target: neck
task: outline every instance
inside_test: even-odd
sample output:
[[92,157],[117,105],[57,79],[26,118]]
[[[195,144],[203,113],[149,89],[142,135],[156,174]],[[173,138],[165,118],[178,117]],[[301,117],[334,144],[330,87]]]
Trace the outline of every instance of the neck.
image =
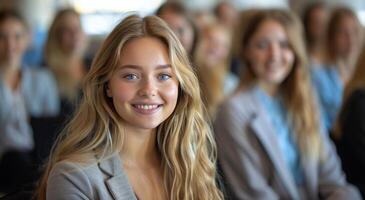
[[270,96],[275,96],[277,94],[278,90],[278,86],[271,83],[268,83],[260,82],[259,85],[260,88],[266,93]]
[[152,165],[155,166],[160,164],[160,156],[156,144],[156,129],[142,130],[132,130],[128,131],[126,128],[125,136],[124,145],[122,150],[120,154],[123,159],[123,164],[130,167],[134,166],[143,167],[148,167]]
[[15,90],[17,88],[20,81],[20,66],[15,64],[12,65],[0,66],[0,73],[1,77],[5,83],[7,85],[13,90]]

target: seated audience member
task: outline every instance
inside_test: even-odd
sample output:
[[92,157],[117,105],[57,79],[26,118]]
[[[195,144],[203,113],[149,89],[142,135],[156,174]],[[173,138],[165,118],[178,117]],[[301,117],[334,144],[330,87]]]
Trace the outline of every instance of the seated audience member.
[[211,118],[214,119],[217,107],[223,100],[226,96],[232,94],[236,88],[238,83],[238,78],[234,74],[229,71],[229,65],[231,45],[231,40],[230,33],[221,25],[213,22],[205,26],[202,30],[201,39],[198,45],[194,61],[198,77],[201,84],[202,91],[202,95]]
[[133,15],[126,18],[116,26],[103,43],[86,77],[83,90],[84,96],[79,107],[72,120],[61,134],[53,151],[39,189],[39,199],[75,199],[135,199],[208,200],[223,199],[215,181],[215,143],[208,124],[203,117],[203,107],[201,103],[199,84],[183,47],[166,23],[156,16],[140,17]]
[[56,79],[60,98],[61,100],[61,114],[66,120],[73,112],[80,94],[80,85],[87,70],[84,60],[84,54],[87,42],[85,33],[82,28],[79,13],[70,8],[65,8],[57,12],[49,29],[48,36],[45,45],[45,50],[44,48],[46,66],[51,70]]
[[156,15],[163,19],[167,23],[177,36],[188,54],[193,59],[195,52],[197,43],[199,38],[198,33],[196,26],[192,20],[190,14],[187,10],[182,4],[178,2],[168,1],[161,5],[156,12]]
[[46,69],[38,68],[29,68],[22,65],[22,57],[27,47],[29,38],[28,27],[20,14],[12,10],[4,10],[0,12],[0,192],[8,192],[16,189],[24,183],[30,181],[27,176],[32,176],[33,171],[26,167],[33,165],[32,164],[31,150],[32,152],[34,145],[32,130],[29,123],[30,116],[55,116],[59,111],[59,104],[56,84],[52,76]]
[[354,199],[361,199],[358,190],[347,183],[333,145],[321,126],[317,107],[310,83],[310,78],[306,64],[305,48],[301,34],[301,25],[299,20],[294,14],[284,10],[263,10],[253,12],[245,27],[240,40],[242,60],[246,65],[239,91],[222,105],[215,121],[215,131],[218,150],[218,159],[223,171],[229,193],[233,199]]
[[339,110],[342,103],[342,98],[344,85],[350,80],[353,73],[355,63],[358,57],[359,52],[362,45],[362,29],[356,14],[348,8],[340,7],[333,10],[330,16],[326,37],[327,38],[325,50],[325,60],[324,64],[318,66],[314,65],[310,66],[313,84],[321,105],[322,116],[324,120],[327,132],[331,132]]
[[326,32],[327,22],[328,24],[329,9],[324,2],[311,2],[305,9],[303,15],[303,24],[305,36],[306,48],[309,59],[310,64],[315,66],[318,65],[322,65],[324,61],[324,49]]

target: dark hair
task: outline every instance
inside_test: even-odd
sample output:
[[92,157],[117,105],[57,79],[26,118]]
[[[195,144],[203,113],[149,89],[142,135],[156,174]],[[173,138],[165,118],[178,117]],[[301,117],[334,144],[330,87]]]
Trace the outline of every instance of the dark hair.
[[187,10],[184,5],[178,2],[172,1],[174,2],[171,2],[169,1],[164,3],[157,9],[156,14],[158,16],[160,16],[164,14],[164,12],[168,12],[169,11],[179,14],[183,15],[187,15]]
[[329,19],[328,24],[326,35],[327,36],[326,47],[328,50],[329,55],[331,58],[335,56],[333,45],[334,38],[338,28],[338,25],[339,21],[340,21],[346,17],[349,17],[353,19],[358,23],[359,29],[360,27],[360,23],[356,15],[352,9],[344,6],[341,6],[334,9],[333,10]]
[[0,24],[9,19],[14,19],[19,21],[20,22],[28,29],[29,27],[26,21],[25,20],[25,19],[18,11],[10,9],[5,9],[7,10],[0,10]]
[[167,13],[167,12],[171,12],[184,17],[187,20],[191,27],[192,27],[194,36],[193,41],[191,52],[187,52],[191,55],[188,56],[192,57],[195,53],[196,48],[199,41],[199,32],[196,25],[192,19],[191,20],[190,14],[184,5],[179,2],[173,1],[168,1],[164,3],[156,10],[155,14],[160,17]]
[[308,41],[310,44],[312,41],[312,39],[309,32],[309,28],[310,20],[311,16],[310,16],[313,11],[317,9],[325,9],[327,8],[325,3],[323,2],[312,2],[304,9],[302,17],[303,24],[305,37],[306,41]]

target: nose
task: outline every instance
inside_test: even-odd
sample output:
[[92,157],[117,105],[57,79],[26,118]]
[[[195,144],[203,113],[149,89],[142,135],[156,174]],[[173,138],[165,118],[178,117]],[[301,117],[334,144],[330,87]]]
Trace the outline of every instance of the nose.
[[275,61],[279,59],[281,48],[280,50],[280,45],[278,44],[271,44],[269,48],[269,57],[271,61]]
[[149,78],[147,78],[142,81],[141,80],[141,85],[139,90],[138,93],[141,96],[150,98],[148,97],[151,97],[156,96],[157,92],[157,90],[156,83],[152,80]]

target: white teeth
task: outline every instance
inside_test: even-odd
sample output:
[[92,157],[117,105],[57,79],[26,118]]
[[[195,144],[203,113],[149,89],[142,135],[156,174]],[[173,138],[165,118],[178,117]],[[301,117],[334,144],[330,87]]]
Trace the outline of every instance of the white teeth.
[[157,105],[134,105],[137,107],[135,108],[147,110],[155,109],[159,106]]

